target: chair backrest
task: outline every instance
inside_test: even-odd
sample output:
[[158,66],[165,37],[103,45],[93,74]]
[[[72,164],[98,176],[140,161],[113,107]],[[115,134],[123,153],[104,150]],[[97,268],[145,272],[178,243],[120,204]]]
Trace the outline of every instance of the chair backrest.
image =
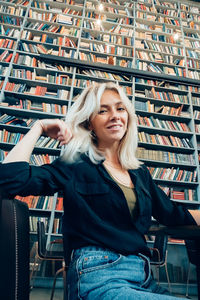
[[29,212],[27,204],[22,202],[18,200],[12,199],[2,198],[2,204],[0,218],[0,255],[1,259],[0,274],[0,288],[1,294],[4,299],[21,300],[29,300],[29,231]]
[[164,234],[160,234],[155,236],[155,240],[154,243],[153,248],[151,248],[152,255],[151,260],[151,264],[156,265],[161,265],[165,263],[166,259],[167,248],[168,236]]
[[44,223],[39,220],[38,219],[37,225],[37,229],[38,245],[38,254],[41,258],[45,258],[47,253],[46,246],[46,239]]
[[[44,222],[42,222],[39,220],[38,220],[37,224],[37,228],[38,246],[38,254],[41,259],[58,260],[63,260],[64,255],[63,250],[59,251],[54,251],[53,248],[49,250],[46,246],[46,238]],[[50,244],[52,245],[58,243],[56,244],[60,244],[61,239],[56,239]]]

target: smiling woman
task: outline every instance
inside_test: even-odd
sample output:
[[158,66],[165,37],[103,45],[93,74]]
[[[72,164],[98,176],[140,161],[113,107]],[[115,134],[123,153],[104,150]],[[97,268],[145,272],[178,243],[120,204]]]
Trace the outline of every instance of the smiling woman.
[[[65,121],[47,119],[36,122],[30,130],[24,137],[10,152],[0,167],[0,188],[7,196],[52,195],[56,192],[62,191],[64,196],[64,213],[62,223],[64,245],[69,245],[65,250],[65,260],[69,266],[67,281],[69,300],[86,300],[103,299],[107,300],[120,299],[160,300],[175,299],[168,292],[157,285],[152,277],[149,262],[150,252],[144,237],[150,227],[152,216],[164,225],[189,225],[196,224],[191,213],[182,206],[178,206],[168,198],[164,192],[154,183],[147,168],[137,160],[135,153],[137,146],[137,130],[135,109],[121,88],[115,83],[100,83],[86,88],[69,110]],[[29,165],[30,156],[37,140],[42,133],[50,137],[59,140],[61,145],[65,145],[64,154],[52,163],[38,167]],[[197,221],[199,216],[195,215]]]

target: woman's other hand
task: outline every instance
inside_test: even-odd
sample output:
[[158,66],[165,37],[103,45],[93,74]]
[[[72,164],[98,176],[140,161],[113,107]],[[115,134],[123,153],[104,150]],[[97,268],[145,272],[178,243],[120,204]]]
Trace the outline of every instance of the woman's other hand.
[[42,129],[43,134],[44,133],[51,138],[58,140],[60,142],[60,146],[62,146],[66,144],[71,140],[72,136],[72,134],[70,128],[63,120],[57,119],[43,119],[38,121],[39,122]]

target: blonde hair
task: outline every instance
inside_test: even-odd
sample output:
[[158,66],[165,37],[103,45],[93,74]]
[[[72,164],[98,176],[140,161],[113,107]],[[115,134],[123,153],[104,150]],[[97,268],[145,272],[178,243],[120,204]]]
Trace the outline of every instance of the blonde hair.
[[63,154],[62,159],[68,162],[75,162],[81,153],[86,153],[92,162],[96,164],[105,159],[103,153],[98,150],[97,145],[90,129],[89,128],[89,124],[90,118],[96,115],[100,109],[101,99],[105,90],[113,90],[117,92],[126,108],[128,113],[128,124],[126,133],[120,142],[119,151],[118,149],[119,160],[122,166],[126,169],[137,169],[141,164],[136,157],[135,154],[138,142],[137,123],[137,119],[133,105],[128,98],[121,87],[117,84],[110,82],[106,83],[96,83],[86,88],[78,97],[70,108],[66,117],[66,121],[71,127],[73,137],[66,147]]

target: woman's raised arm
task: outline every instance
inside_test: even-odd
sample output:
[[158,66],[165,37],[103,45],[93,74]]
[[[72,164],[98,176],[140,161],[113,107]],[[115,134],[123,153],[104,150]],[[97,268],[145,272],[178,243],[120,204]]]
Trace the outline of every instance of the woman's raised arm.
[[52,138],[59,140],[61,146],[68,143],[72,136],[70,129],[68,127],[64,121],[57,119],[45,119],[41,120],[38,120],[32,127],[29,131],[17,145],[12,149],[4,160],[3,163],[15,162],[20,161],[24,161],[29,162],[31,154],[38,139],[43,133]]

